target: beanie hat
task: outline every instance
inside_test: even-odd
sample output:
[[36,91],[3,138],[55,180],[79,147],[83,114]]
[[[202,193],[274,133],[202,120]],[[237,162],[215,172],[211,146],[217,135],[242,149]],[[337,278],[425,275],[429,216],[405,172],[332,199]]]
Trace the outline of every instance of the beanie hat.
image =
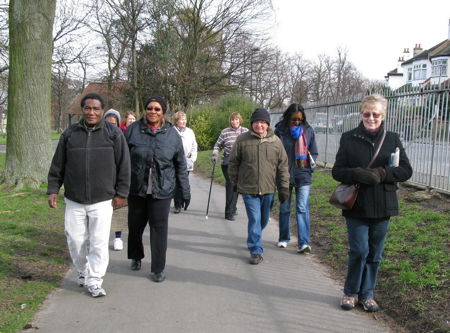
[[117,121],[118,126],[120,126],[121,118],[120,114],[117,110],[111,109],[107,110],[104,115],[104,119],[105,119],[109,117],[115,117]]
[[147,107],[150,102],[155,101],[153,102],[158,102],[161,106],[164,115],[166,113],[167,109],[167,104],[164,98],[159,96],[151,96],[146,102],[144,106]]
[[252,114],[250,119],[250,123],[252,123],[255,121],[260,120],[265,122],[270,125],[270,115],[268,111],[266,109],[262,108],[257,108]]

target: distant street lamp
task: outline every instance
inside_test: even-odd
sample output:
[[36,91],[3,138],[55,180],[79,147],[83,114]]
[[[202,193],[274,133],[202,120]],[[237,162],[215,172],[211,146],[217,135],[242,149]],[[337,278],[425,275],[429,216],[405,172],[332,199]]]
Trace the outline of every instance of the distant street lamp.
[[253,55],[261,50],[259,49],[261,48],[255,47],[251,49],[250,62],[250,97],[253,102]]

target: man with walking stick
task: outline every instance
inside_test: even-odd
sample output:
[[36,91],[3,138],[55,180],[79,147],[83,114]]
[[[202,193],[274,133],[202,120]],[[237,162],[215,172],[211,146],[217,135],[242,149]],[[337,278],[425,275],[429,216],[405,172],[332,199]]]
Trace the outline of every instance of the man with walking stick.
[[263,261],[262,232],[268,223],[270,214],[271,206],[278,178],[280,184],[279,197],[281,203],[289,197],[289,176],[287,155],[282,143],[270,127],[270,115],[266,109],[258,108],[253,113],[250,119],[251,125],[251,130],[239,136],[234,144],[231,154],[228,171],[231,179],[237,187],[237,192],[242,194],[248,217],[248,229],[247,246],[251,254],[249,263],[256,265]]

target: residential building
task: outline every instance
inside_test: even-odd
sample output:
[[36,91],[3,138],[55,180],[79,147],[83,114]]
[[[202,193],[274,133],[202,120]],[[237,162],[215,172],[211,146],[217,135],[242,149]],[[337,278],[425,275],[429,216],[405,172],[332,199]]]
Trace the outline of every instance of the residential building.
[[404,56],[399,58],[399,64],[396,69],[390,71],[385,78],[387,86],[394,90],[402,86],[406,85],[414,87],[421,86],[434,86],[442,84],[448,85],[450,74],[450,19],[449,24],[448,38],[427,50],[423,50],[420,44],[416,44],[414,48],[412,57],[408,59]]

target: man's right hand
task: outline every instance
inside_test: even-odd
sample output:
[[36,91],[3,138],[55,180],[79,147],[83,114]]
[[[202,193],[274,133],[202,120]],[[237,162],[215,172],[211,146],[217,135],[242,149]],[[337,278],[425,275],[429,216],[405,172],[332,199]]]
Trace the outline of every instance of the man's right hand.
[[211,159],[211,163],[214,164],[217,162],[217,156],[213,155]]
[[48,197],[48,203],[50,208],[57,208],[57,199],[58,195],[56,194],[50,194]]

